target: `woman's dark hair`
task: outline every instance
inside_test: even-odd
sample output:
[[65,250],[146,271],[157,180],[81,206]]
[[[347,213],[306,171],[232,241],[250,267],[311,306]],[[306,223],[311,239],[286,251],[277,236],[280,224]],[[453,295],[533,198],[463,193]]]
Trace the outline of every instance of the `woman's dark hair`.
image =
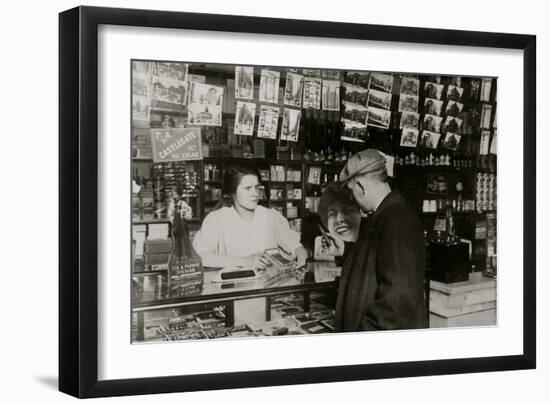
[[328,183],[320,198],[319,205],[319,215],[323,224],[327,227],[328,225],[328,211],[331,205],[338,203],[344,206],[349,206],[359,209],[350,190],[346,187],[342,187],[341,183],[337,181]]
[[260,176],[258,172],[255,168],[244,166],[230,166],[225,169],[222,188],[223,194],[223,199],[220,204],[217,205],[215,209],[223,207],[229,207],[233,205],[233,201],[232,197],[236,192],[242,178],[247,175],[251,175],[256,176],[260,181]]

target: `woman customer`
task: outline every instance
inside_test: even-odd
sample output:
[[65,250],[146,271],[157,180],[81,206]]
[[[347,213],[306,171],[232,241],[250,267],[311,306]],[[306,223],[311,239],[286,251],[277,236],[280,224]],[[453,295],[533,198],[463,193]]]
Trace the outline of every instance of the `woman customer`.
[[289,227],[288,221],[277,211],[258,205],[260,198],[260,187],[259,176],[256,170],[246,167],[232,167],[227,169],[224,175],[223,191],[230,201],[227,205],[208,214],[205,218],[201,228],[197,233],[193,242],[193,247],[200,256],[205,267],[233,267],[237,266],[260,269],[266,267],[269,262],[262,257],[265,250],[280,247],[296,256],[297,268],[305,265],[308,253],[300,243],[300,235]]
[[322,239],[322,247],[328,251],[328,253],[337,257],[336,261],[337,265],[342,265],[345,254],[345,251],[349,251],[352,245],[358,238],[362,216],[359,208],[355,201],[351,192],[347,188],[343,188],[339,182],[332,182],[327,185],[321,196],[319,206],[319,213],[322,223],[328,230],[328,234],[324,235]]

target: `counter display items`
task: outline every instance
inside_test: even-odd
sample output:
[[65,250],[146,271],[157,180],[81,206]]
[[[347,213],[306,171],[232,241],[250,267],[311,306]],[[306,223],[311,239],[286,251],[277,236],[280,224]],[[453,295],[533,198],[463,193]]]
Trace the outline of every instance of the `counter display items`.
[[190,62],[183,57],[181,61],[132,60],[132,171],[131,186],[132,222],[132,343],[187,341],[224,338],[312,335],[327,333],[496,325],[497,181],[496,135],[497,77],[435,76],[412,72],[352,71],[294,66],[260,66]]

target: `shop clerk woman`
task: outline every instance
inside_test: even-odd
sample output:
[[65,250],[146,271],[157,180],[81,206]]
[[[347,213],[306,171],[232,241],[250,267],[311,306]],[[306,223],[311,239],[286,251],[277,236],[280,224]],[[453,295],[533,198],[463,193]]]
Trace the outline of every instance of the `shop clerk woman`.
[[260,269],[265,267],[268,263],[262,256],[264,250],[281,246],[287,251],[295,254],[298,268],[304,266],[307,258],[307,252],[300,242],[300,235],[289,227],[288,221],[277,211],[258,205],[259,197],[259,176],[254,170],[244,167],[231,167],[226,170],[223,187],[224,193],[230,197],[230,206],[225,206],[208,214],[205,218],[201,228],[197,233],[193,242],[193,247],[200,256],[205,267],[233,267],[237,266]]

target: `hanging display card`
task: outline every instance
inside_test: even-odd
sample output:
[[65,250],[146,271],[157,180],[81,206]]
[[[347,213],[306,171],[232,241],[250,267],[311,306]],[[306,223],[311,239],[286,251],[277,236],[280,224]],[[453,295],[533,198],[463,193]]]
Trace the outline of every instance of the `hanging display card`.
[[434,98],[439,100],[443,97],[442,96],[444,85],[431,82],[426,82],[424,86],[424,90],[426,98]]
[[484,129],[490,129],[491,121],[491,115],[492,109],[491,105],[487,104],[483,104],[482,107],[480,123],[480,127]]
[[132,64],[132,119],[140,121],[149,121],[150,117],[151,89],[151,62],[134,61]]
[[296,107],[302,107],[302,101],[304,81],[304,76],[290,72],[287,72],[285,85],[284,100],[284,105]]
[[433,132],[425,130],[424,130],[420,139],[419,146],[432,149],[436,149],[439,142],[440,137],[440,133]]
[[424,112],[427,114],[435,115],[440,116],[442,108],[443,102],[444,101],[430,98],[426,98],[424,104]]
[[320,109],[321,100],[322,84],[322,80],[319,78],[311,77],[307,77],[304,79],[303,102],[303,108],[309,108]]
[[340,82],[337,80],[323,80],[322,85],[322,104],[323,110],[334,111],[340,111]]
[[391,93],[393,84],[393,76],[389,74],[372,73],[370,79],[369,85],[369,89],[372,89],[386,92]]
[[433,132],[440,132],[441,126],[441,125],[443,118],[438,116],[428,114],[424,116],[423,125],[423,129],[426,130]]
[[407,77],[403,77],[401,83],[400,93],[403,94],[407,95],[418,96],[419,94],[419,80],[413,78]]
[[256,105],[255,103],[250,103],[239,101],[237,103],[235,119],[234,132],[235,134],[240,135],[253,136],[253,130],[255,117]]
[[490,102],[491,87],[492,79],[490,78],[483,78],[482,81],[481,86],[481,90],[480,101]]
[[446,114],[450,115],[455,116],[462,112],[463,106],[463,104],[459,102],[450,100],[447,104],[445,111]]
[[387,110],[371,107],[368,108],[367,126],[372,126],[381,128],[388,129],[390,124],[391,112]]
[[401,141],[400,142],[400,146],[405,147],[416,147],[418,142],[419,133],[418,129],[412,128],[404,128],[402,131]]
[[417,112],[418,110],[418,103],[419,97],[417,96],[412,96],[401,94],[399,99],[399,103],[398,112],[407,111]]
[[253,99],[254,77],[254,68],[250,66],[235,66],[235,98],[244,99],[250,100]]
[[418,128],[419,120],[419,115],[418,113],[406,111],[402,113],[400,123],[400,129],[407,127],[416,128]]
[[279,86],[280,76],[280,72],[266,69],[261,70],[260,86],[260,90],[259,98],[260,102],[265,102],[277,104],[278,102]]
[[491,143],[490,152],[492,154],[497,154],[497,130],[495,129],[494,131],[493,138]]
[[370,90],[368,95],[368,99],[367,106],[369,107],[382,108],[388,110],[390,109],[392,96],[391,93],[388,93],[376,90]]
[[188,64],[157,62],[152,64],[152,87],[151,98],[154,102],[155,107],[161,109],[166,109],[179,112],[183,112],[183,108],[187,102],[187,97],[188,81],[187,77],[188,71]]
[[299,128],[300,124],[301,110],[297,110],[293,109],[285,108],[283,112],[283,119],[280,138],[282,140],[297,142],[298,140]]
[[190,85],[190,97],[188,109],[188,123],[192,125],[217,126],[221,126],[222,120],[222,109],[224,88],[207,84],[191,82]]
[[461,100],[463,92],[463,88],[456,86],[453,85],[449,85],[447,91],[447,98],[448,100],[459,101]]
[[461,136],[455,133],[449,133],[451,132],[447,133],[445,138],[444,140],[443,147],[448,149],[451,150],[456,151],[458,148],[460,142]]
[[279,108],[270,106],[262,105],[260,111],[257,136],[261,138],[276,139],[279,114]]
[[481,132],[480,147],[480,152],[479,150],[480,155],[487,155],[489,151],[490,134],[490,130],[482,130]]

